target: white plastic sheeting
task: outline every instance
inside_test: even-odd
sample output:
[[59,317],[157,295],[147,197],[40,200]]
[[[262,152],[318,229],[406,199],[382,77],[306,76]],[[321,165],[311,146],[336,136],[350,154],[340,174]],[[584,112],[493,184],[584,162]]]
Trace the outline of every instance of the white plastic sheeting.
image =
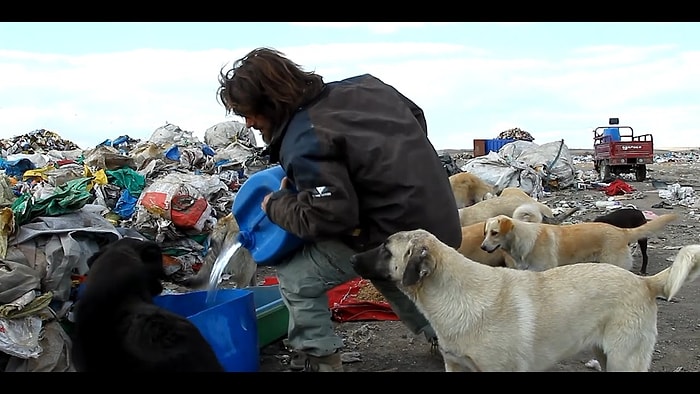
[[568,148],[562,140],[539,145],[529,141],[517,140],[501,146],[498,152],[490,152],[486,155],[473,158],[462,166],[460,170],[472,173],[494,186],[494,191],[498,193],[507,187],[518,187],[534,198],[541,199],[544,194],[544,185],[551,181],[556,181],[558,188],[565,188],[573,185],[576,174],[576,169],[574,165]]

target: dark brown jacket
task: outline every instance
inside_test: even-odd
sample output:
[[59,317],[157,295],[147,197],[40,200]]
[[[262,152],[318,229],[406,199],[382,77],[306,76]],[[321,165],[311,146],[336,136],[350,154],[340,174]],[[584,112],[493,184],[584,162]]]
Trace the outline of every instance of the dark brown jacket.
[[370,75],[366,74],[344,80],[328,83],[318,97],[300,109],[285,126],[276,132],[268,148],[271,162],[279,162],[297,190],[276,191],[268,203],[269,220],[305,240],[341,239],[358,252],[380,244],[390,235],[398,231],[422,228],[432,233],[449,246],[459,248],[461,241],[461,230],[457,208],[447,175],[433,146],[427,137],[427,128],[423,110],[391,86]]

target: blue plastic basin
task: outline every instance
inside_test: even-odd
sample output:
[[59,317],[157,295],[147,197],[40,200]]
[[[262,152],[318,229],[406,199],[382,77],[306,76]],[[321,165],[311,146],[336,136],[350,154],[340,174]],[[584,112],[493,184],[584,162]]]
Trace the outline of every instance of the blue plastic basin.
[[206,301],[207,291],[195,291],[186,293],[164,294],[155,297],[153,302],[162,307],[187,318],[197,327],[214,350],[226,372],[257,372],[259,368],[258,332],[254,294],[250,289],[218,289],[211,305],[207,305]]

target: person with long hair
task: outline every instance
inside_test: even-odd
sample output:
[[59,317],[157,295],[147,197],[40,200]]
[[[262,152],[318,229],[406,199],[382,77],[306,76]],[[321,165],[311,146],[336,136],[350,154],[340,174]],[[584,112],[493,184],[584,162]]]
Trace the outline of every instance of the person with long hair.
[[[276,49],[261,47],[253,50],[233,63],[232,68],[220,71],[217,95],[227,112],[244,118],[247,126],[258,130],[266,146],[265,151],[271,163],[280,163],[286,174],[278,190],[264,197],[261,205],[271,221],[307,242],[275,265],[282,298],[289,311],[288,344],[295,352],[289,368],[310,371],[343,371],[339,350],[343,347],[343,340],[334,331],[326,291],[358,276],[349,261],[352,255],[382,244],[389,235],[402,230],[425,229],[455,249],[461,245],[461,229],[455,199],[441,161],[427,134],[427,123],[422,109],[392,86],[369,74],[326,83],[321,75],[305,70]],[[371,283],[381,292],[401,321],[415,334],[423,333],[432,344],[436,344],[436,336],[430,324],[400,289],[388,282],[375,280]]]

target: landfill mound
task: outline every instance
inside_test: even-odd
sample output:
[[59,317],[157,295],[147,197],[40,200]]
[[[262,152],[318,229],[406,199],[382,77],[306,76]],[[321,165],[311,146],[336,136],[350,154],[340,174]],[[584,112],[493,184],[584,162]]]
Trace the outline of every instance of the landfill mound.
[[506,130],[498,134],[497,139],[511,139],[529,141],[531,142],[534,141],[534,137],[528,132],[516,127],[511,129]]
[[43,129],[39,129],[8,139],[0,139],[0,147],[3,157],[17,153],[24,153],[31,154],[39,152],[48,152],[53,150],[60,151],[67,151],[80,149],[76,144],[69,140],[64,139],[55,132]]

